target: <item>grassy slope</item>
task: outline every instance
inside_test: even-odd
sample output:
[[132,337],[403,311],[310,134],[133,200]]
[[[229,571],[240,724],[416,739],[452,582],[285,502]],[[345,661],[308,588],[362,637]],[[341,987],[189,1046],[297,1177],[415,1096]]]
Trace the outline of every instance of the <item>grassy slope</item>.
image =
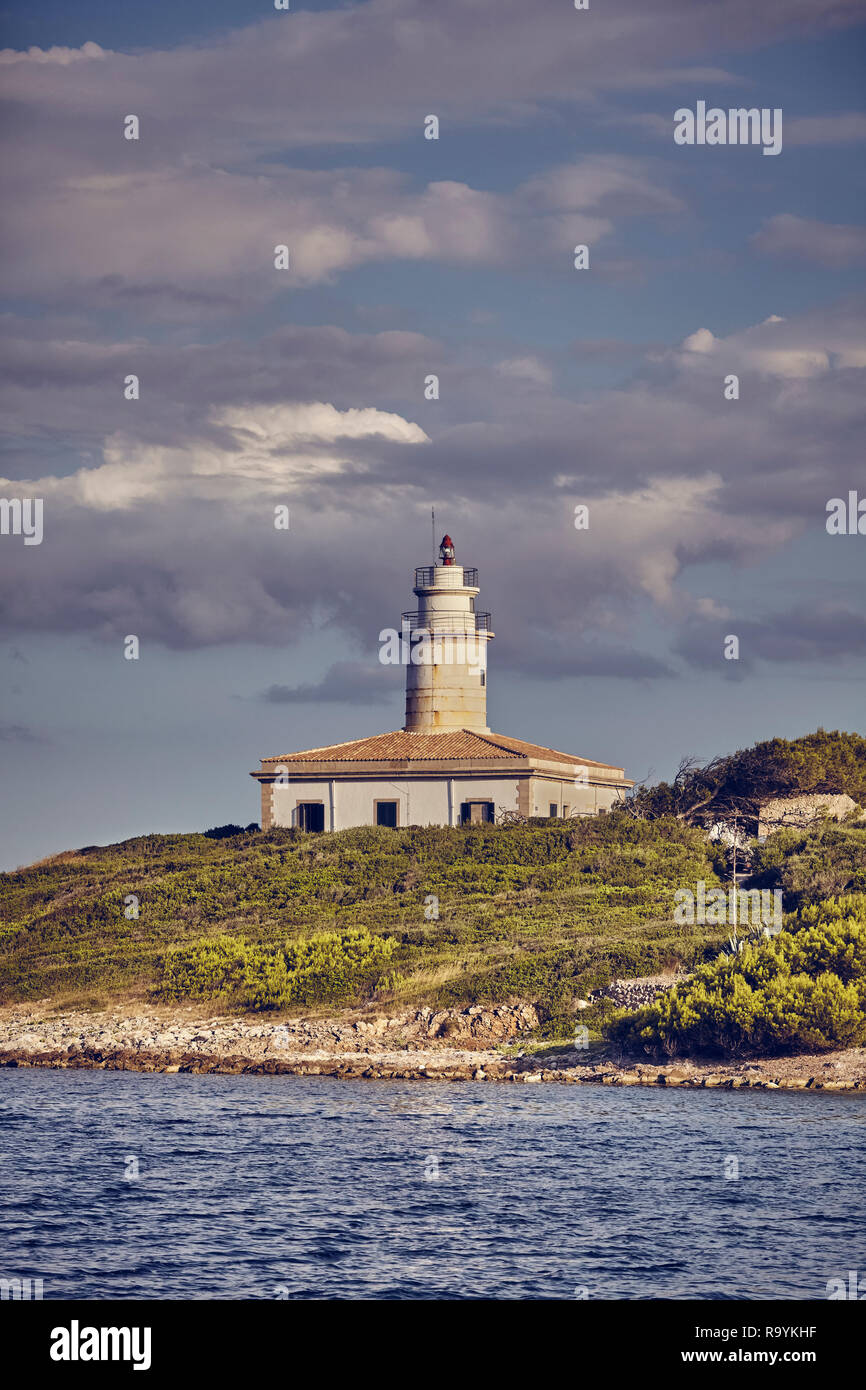
[[[0,877],[0,1001],[51,997],[62,1003],[100,1003],[119,995],[147,997],[160,978],[165,947],[224,932],[243,934],[248,941],[274,943],[315,931],[362,926],[400,940],[392,963],[402,978],[381,1002],[454,1004],[519,996],[542,1001],[564,1024],[571,999],[618,975],[645,975],[676,964],[691,966],[726,938],[725,928],[679,926],[673,922],[674,891],[702,879],[713,885],[719,859],[700,833],[672,819],[645,822],[612,816],[579,822],[543,822],[522,826],[388,830],[367,827],[320,837],[286,830],[214,840],[201,835],[148,836],[103,848],[88,848]],[[866,833],[836,830],[847,856],[866,866]],[[439,920],[425,920],[425,898],[434,893],[439,899]],[[139,918],[126,919],[123,900],[132,893],[140,900]],[[802,837],[786,854],[802,853]]]
[[[407,999],[462,1001],[548,989],[562,975],[579,990],[604,979],[605,965],[644,973],[669,962],[692,959],[696,947],[719,937],[718,930],[695,934],[671,922],[673,888],[702,877],[715,882],[712,861],[699,833],[676,824],[600,821],[577,823],[547,822],[530,826],[408,830],[358,829],[321,837],[282,830],[216,841],[200,835],[144,837],[105,848],[91,848],[0,877],[0,997],[5,1000],[82,993],[144,992],[158,980],[165,946],[219,932],[242,933],[248,940],[274,943],[315,930],[362,926],[401,940],[395,963],[404,978],[398,992]],[[429,893],[439,897],[439,920],[426,920],[424,902]],[[138,895],[141,915],[127,920],[123,901],[128,894]]]

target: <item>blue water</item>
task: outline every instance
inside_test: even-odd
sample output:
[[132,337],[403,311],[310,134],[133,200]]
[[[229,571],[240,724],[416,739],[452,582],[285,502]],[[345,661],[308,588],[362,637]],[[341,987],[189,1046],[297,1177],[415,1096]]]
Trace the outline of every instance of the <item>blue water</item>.
[[[0,1277],[43,1278],[45,1299],[513,1298],[826,1298],[826,1280],[866,1269],[866,1096],[412,1082],[342,1082],[317,1078],[166,1075],[77,1071],[0,1071]],[[739,1161],[739,1178],[724,1177],[731,1156]]]

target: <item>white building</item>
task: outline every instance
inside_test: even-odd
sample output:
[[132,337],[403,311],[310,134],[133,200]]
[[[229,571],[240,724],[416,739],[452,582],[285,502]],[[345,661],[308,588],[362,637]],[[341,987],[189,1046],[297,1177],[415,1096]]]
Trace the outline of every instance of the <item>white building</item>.
[[308,830],[336,830],[362,825],[451,825],[502,819],[503,815],[575,817],[607,811],[633,785],[621,768],[491,732],[487,725],[487,643],[493,638],[489,613],[476,612],[477,570],[455,565],[453,544],[447,535],[440,546],[441,563],[414,571],[418,610],[403,614],[402,632],[393,637],[406,668],[406,721],[403,730],[262,759],[261,769],[250,774],[261,783],[263,831],[275,826],[299,826]]

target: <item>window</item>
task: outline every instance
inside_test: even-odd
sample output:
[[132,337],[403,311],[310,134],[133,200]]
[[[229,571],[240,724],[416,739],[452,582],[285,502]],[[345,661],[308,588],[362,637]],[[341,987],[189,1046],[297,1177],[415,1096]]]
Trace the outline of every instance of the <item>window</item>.
[[396,828],[398,821],[398,805],[397,801],[378,801],[374,802],[376,814],[376,825],[385,827]]
[[495,807],[493,802],[485,801],[462,802],[460,816],[461,824],[493,823],[495,818]]
[[320,802],[298,802],[297,817],[298,826],[303,830],[311,832],[323,832],[325,827],[324,822],[324,804]]
[[557,818],[558,814],[558,807],[556,803],[549,803],[549,814],[550,818]]
[[480,683],[483,688],[486,684],[486,673],[481,671],[480,676]]

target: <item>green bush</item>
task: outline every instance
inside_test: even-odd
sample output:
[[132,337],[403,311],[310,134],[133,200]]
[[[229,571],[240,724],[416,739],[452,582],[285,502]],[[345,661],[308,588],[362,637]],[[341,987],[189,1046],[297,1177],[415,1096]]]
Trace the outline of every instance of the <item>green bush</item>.
[[661,782],[651,787],[638,789],[632,800],[633,809],[651,818],[673,814],[699,825],[738,809],[746,821],[756,821],[758,804],[768,799],[803,792],[847,792],[857,803],[866,803],[866,739],[859,734],[819,731],[792,741],[775,738],[705,764],[684,767],[672,783]]
[[375,936],[363,931],[347,931],[339,933],[320,933],[308,938],[287,942],[281,947],[267,947],[248,942],[245,938],[222,935],[169,949],[165,957],[162,981],[156,993],[165,1002],[193,998],[224,998],[249,1009],[283,1008],[293,1004],[349,1000],[373,989],[385,978],[385,969],[397,945],[394,939]]
[[818,901],[832,895],[866,892],[866,825],[838,825],[830,821],[824,821],[806,830],[787,828],[777,831],[762,845],[753,846],[752,856],[753,882],[760,887],[781,888],[786,901],[794,905]]
[[807,907],[777,936],[699,967],[689,981],[672,989],[653,1004],[630,1014],[620,1014],[605,1029],[609,1037],[625,1046],[670,1055],[687,1050],[717,1052],[736,1055],[801,1050],[820,1051],[866,1043],[866,894],[855,894]]

